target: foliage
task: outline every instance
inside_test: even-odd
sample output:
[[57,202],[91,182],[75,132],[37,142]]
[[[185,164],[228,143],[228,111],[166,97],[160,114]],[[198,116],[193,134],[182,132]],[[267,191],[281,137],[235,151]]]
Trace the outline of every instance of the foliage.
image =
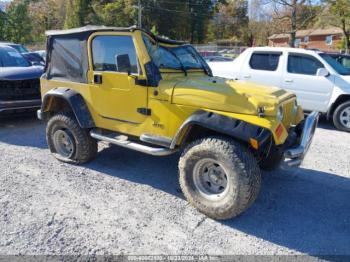
[[4,25],[3,33],[6,40],[18,43],[29,43],[32,39],[31,31],[32,29],[32,25],[31,20],[28,13],[28,5],[27,1],[13,1],[9,6],[6,12],[6,16],[3,21]]
[[342,30],[344,35],[343,44],[344,49],[349,53],[350,47],[350,0],[324,0],[326,5],[322,14],[320,17],[319,21],[321,25],[329,24],[335,26],[340,27]]
[[306,28],[315,18],[318,13],[314,8],[313,1],[311,0],[270,0],[273,4],[274,14],[273,19],[278,21],[278,24],[288,28],[287,31],[290,35],[289,46],[294,47],[296,38],[296,33],[298,30]]
[[[349,47],[350,38],[350,0],[321,0],[321,5],[313,0],[179,0],[140,0],[142,8],[142,27],[156,34],[176,39],[197,43],[214,42],[218,40],[225,40],[230,43],[242,45],[266,45],[268,36],[275,33],[291,33],[291,45],[293,45],[296,31],[302,29],[309,28],[315,25],[331,24],[342,28],[345,36],[345,45]],[[24,43],[45,41],[45,30],[79,27],[90,24],[123,27],[135,25],[138,21],[138,0],[13,0],[6,12],[0,12],[0,39]],[[248,1],[252,7],[248,11]]]
[[65,4],[65,0],[43,0],[39,1],[33,1],[28,5],[29,15],[32,25],[32,29],[31,34],[34,42],[44,42],[45,38],[44,32],[47,30],[56,29],[60,29],[63,27],[64,21],[60,18],[65,17],[65,10],[64,6]]
[[94,24],[98,22],[97,16],[94,11],[92,7],[92,1],[88,0],[66,0],[66,13],[64,27],[67,28],[72,28],[84,26],[90,24]]

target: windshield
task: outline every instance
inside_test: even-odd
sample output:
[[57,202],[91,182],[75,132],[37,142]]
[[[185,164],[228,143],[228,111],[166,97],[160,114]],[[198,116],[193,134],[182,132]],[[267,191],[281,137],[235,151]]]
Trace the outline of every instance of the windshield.
[[346,68],[341,64],[335,60],[335,59],[330,56],[326,54],[318,54],[338,73],[338,74],[343,75],[350,75],[350,70]]
[[11,48],[5,49],[0,49],[0,67],[26,67],[30,66],[29,62],[19,53],[15,50]]
[[23,53],[27,53],[29,52],[24,46],[15,44],[13,45],[8,45],[10,46],[18,51],[18,52]]
[[202,69],[208,71],[205,61],[203,59],[191,45],[185,45],[173,47],[168,47],[162,46],[157,43],[150,40],[150,38],[144,35],[143,38],[148,52],[153,61],[159,68],[168,69],[186,70],[191,69]]

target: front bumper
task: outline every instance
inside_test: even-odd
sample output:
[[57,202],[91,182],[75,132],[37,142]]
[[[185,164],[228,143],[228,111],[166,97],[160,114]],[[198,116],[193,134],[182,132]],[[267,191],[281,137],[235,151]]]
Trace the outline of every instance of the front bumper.
[[40,108],[41,104],[41,99],[33,99],[31,100],[25,100],[5,101],[0,101],[0,113],[3,112],[8,112],[18,110],[27,110],[31,109]]
[[315,111],[313,111],[313,112],[309,114],[305,120],[303,128],[301,132],[301,135],[298,140],[298,144],[286,149],[284,152],[284,156],[286,160],[286,165],[290,167],[299,166],[302,162],[305,156],[308,151],[313,139],[316,128],[318,123],[319,117],[319,113]]

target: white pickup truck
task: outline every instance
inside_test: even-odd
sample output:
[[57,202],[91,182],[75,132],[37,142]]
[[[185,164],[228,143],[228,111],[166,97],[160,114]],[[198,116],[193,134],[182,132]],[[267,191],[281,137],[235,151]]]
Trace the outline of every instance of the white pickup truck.
[[305,111],[318,111],[326,115],[328,119],[333,119],[334,125],[340,130],[350,132],[350,71],[335,60],[325,53],[317,51],[293,48],[263,47],[248,48],[232,62],[208,62],[214,75],[227,78],[239,80],[249,81],[265,85],[273,85],[293,92],[297,95],[299,103]]

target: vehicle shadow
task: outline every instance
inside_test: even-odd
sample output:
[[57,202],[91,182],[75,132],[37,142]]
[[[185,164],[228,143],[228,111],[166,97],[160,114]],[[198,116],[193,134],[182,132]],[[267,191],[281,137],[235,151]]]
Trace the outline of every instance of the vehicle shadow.
[[[350,254],[350,179],[324,172],[302,168],[290,170],[280,170],[273,172],[263,173],[262,190],[257,201],[247,212],[232,220],[216,222],[256,237],[294,250],[312,255],[321,255]],[[179,154],[162,158],[149,156],[117,147],[110,147],[101,151],[97,160],[87,165],[87,167],[105,174],[141,184],[145,184],[162,191],[183,198],[178,182],[177,165]]]
[[[302,168],[291,170],[281,170],[263,174],[262,190],[257,201],[247,212],[232,220],[216,222],[226,226],[256,237],[297,251],[314,255],[350,254],[350,179],[335,174]],[[179,154],[166,157],[153,157],[118,147],[112,146],[103,148],[95,161],[84,166],[104,174],[140,184],[144,184],[180,198],[183,198],[178,182],[177,166]],[[36,120],[35,116],[27,116],[18,118],[0,119],[0,142],[15,145],[42,148],[47,148],[45,137],[45,123]],[[320,128],[323,128],[322,120]]]
[[45,139],[45,124],[37,119],[35,113],[27,113],[19,115],[4,116],[0,117],[0,142],[3,143],[20,146],[34,147],[43,149],[47,147]]
[[325,116],[321,116],[319,120],[318,127],[319,128],[329,130],[333,130],[337,131],[337,130],[333,124],[332,120],[327,120]]

